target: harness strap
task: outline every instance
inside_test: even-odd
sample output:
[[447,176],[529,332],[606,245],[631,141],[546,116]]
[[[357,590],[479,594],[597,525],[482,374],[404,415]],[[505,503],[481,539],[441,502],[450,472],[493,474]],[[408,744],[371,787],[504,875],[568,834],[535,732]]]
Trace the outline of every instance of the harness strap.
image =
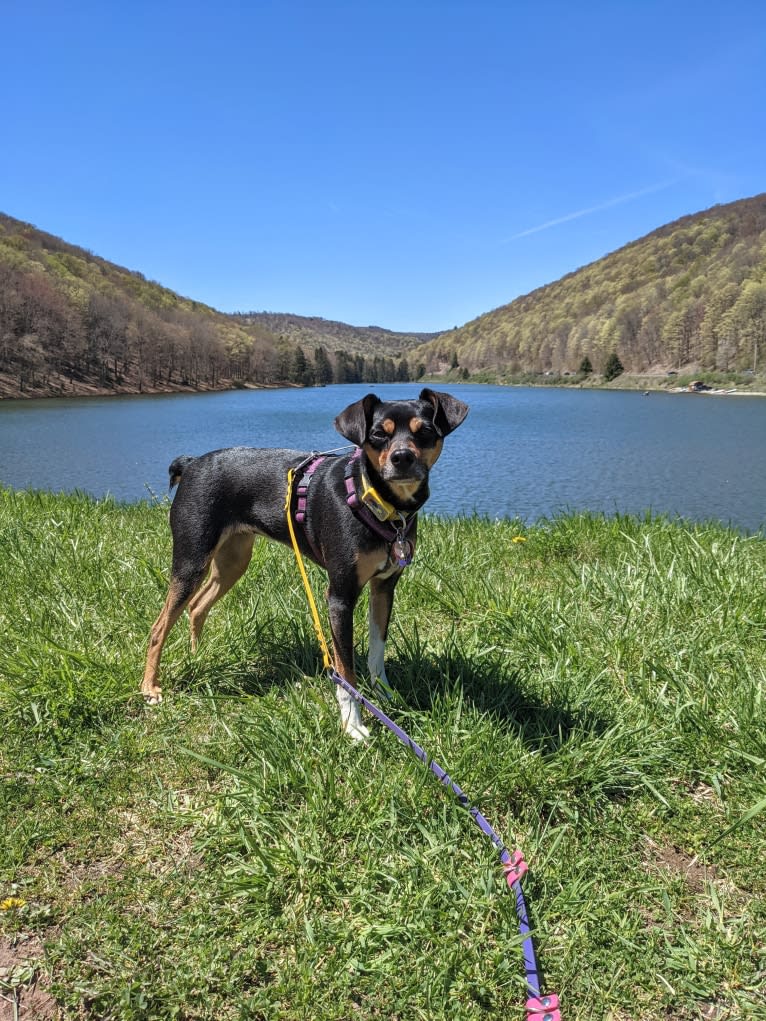
[[297,502],[295,520],[303,526],[304,534],[311,548],[315,558],[320,564],[324,564],[323,558],[320,551],[313,540],[306,526],[309,486],[318,467],[327,459],[325,454],[314,456],[312,453],[312,457],[298,484],[296,491],[297,495]]
[[322,652],[324,668],[329,670],[332,666],[332,661],[327,643],[325,639],[318,610],[311,587],[297,540],[293,523],[291,508],[295,469],[288,469],[285,505],[285,511],[290,539],[309,604],[315,631]]
[[[358,447],[348,462],[345,470],[346,502],[356,517],[389,546],[406,538],[413,527],[416,519],[415,513],[406,519],[402,514],[402,525],[398,526],[389,521],[379,519],[358,495],[353,475],[353,464],[361,458],[362,450]],[[302,527],[315,558],[320,564],[324,563],[321,553],[307,529],[309,487],[319,466],[327,459],[327,455],[313,452],[308,459],[294,469],[296,474],[304,470],[296,487],[297,503],[294,518]],[[402,556],[395,556],[395,562],[400,566],[405,566],[411,562],[414,547],[410,543]]]
[[295,516],[295,520],[302,524],[304,523],[306,517],[307,501],[307,497],[309,485],[319,465],[326,459],[324,455],[318,455],[309,464],[299,482],[296,490],[298,498]]

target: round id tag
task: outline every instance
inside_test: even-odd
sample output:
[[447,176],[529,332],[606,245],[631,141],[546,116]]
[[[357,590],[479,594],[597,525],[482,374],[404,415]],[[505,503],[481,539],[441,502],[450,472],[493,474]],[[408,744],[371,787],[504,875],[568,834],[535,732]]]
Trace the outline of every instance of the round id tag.
[[391,545],[391,556],[396,566],[405,567],[411,564],[413,559],[413,547],[410,541],[403,537],[397,537]]

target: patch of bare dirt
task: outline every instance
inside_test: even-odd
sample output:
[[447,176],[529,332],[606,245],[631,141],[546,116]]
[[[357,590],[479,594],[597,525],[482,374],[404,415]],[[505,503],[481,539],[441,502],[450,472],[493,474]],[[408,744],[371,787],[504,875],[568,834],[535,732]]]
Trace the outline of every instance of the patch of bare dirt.
[[691,890],[695,893],[704,892],[707,883],[717,878],[716,866],[705,865],[676,845],[662,847],[646,836],[645,841],[651,853],[654,863],[660,868],[684,879]]
[[59,1016],[55,1001],[48,991],[48,983],[42,967],[43,951],[42,945],[37,937],[19,938],[0,937],[0,1021],[52,1021]]

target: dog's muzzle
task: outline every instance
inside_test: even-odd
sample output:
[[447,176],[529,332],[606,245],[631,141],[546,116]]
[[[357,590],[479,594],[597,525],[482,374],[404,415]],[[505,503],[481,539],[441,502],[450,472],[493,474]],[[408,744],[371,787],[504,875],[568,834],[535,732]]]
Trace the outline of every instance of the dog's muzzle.
[[383,468],[382,475],[386,480],[421,480],[427,473],[426,468],[409,446],[401,446],[391,450]]

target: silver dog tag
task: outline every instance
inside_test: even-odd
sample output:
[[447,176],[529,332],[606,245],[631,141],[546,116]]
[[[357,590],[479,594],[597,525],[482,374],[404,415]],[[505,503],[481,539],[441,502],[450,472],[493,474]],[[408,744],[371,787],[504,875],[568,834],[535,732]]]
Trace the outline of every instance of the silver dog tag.
[[403,537],[399,537],[392,542],[391,551],[391,556],[396,566],[403,567],[409,566],[412,562],[413,558],[413,547],[409,540]]

